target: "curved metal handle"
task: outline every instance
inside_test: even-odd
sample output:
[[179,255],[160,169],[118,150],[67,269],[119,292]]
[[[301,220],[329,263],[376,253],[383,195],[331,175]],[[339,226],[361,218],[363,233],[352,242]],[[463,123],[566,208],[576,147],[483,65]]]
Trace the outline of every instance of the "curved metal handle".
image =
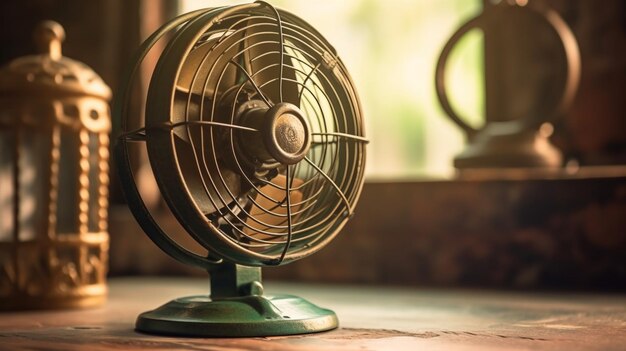
[[[562,44],[567,64],[567,76],[562,96],[547,119],[527,118],[503,122],[499,122],[505,125],[506,130],[523,130],[529,128],[536,128],[542,123],[551,121],[569,108],[577,90],[580,77],[581,66],[580,53],[577,41],[569,27],[557,12],[545,6],[538,5],[534,2],[525,7],[543,18],[554,29]],[[438,59],[435,74],[435,86],[438,99],[447,116],[462,129],[470,137],[476,134],[479,130],[466,123],[450,104],[445,83],[445,68],[450,54],[453,48],[464,35],[474,28],[481,28],[485,32],[492,10],[483,12],[463,24],[451,37],[445,45]],[[518,6],[504,3],[500,6]]]
[[445,81],[445,69],[450,54],[453,48],[464,35],[474,28],[479,26],[483,15],[483,13],[481,13],[464,24],[455,32],[445,45],[438,59],[435,74],[435,86],[438,99],[447,116],[463,130],[470,137],[477,133],[479,131],[466,123],[456,112],[451,105],[447,93]]

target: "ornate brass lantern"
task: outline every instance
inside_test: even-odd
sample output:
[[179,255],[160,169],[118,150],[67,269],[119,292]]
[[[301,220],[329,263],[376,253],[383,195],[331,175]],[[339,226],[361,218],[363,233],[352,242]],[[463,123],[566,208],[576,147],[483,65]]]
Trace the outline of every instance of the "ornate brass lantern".
[[106,296],[106,274],[109,242],[107,230],[110,113],[108,103],[112,91],[93,70],[81,63],[62,56],[61,45],[65,35],[63,28],[57,22],[45,21],[35,30],[35,40],[42,54],[17,58],[0,71],[0,309],[62,308],[91,306],[103,302]]

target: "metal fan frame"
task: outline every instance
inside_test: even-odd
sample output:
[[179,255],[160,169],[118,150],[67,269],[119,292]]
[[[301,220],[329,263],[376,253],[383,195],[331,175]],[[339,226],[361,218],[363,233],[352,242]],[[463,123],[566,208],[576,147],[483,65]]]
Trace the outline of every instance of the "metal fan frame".
[[[310,255],[323,247],[335,237],[347,221],[343,219],[333,231],[322,236],[315,244],[294,253],[283,253],[278,262],[275,255],[263,254],[244,249],[225,235],[214,223],[202,215],[185,183],[177,160],[172,130],[176,126],[168,125],[169,117],[167,113],[157,124],[149,125],[146,117],[145,137],[149,153],[163,155],[158,158],[150,157],[150,161],[154,169],[171,169],[176,166],[176,172],[155,172],[155,177],[163,196],[169,204],[177,204],[170,207],[173,213],[193,238],[209,251],[211,255],[249,266],[262,266],[288,262]],[[178,28],[162,55],[178,55],[178,64],[162,64],[165,60],[160,60],[152,77],[159,77],[151,82],[148,99],[154,103],[148,105],[147,115],[155,116],[160,111],[169,111],[172,107],[175,87],[162,82],[176,82],[184,58],[205,32],[220,19],[238,11],[244,11],[267,5],[261,2],[237,6],[200,10],[181,16],[165,25],[151,36],[144,44],[135,61],[137,63],[128,76],[131,82],[140,63],[151,48],[163,35]],[[123,136],[124,141],[118,144],[118,156],[123,187],[132,210],[144,230],[159,247],[175,258],[185,263],[206,268],[220,260],[201,256],[189,251],[175,242],[160,228],[147,209],[135,185],[126,142],[136,137],[140,139],[141,134],[126,132]],[[344,201],[348,205],[347,216],[352,214],[363,184],[363,164],[356,168],[357,173],[349,181],[355,189],[351,203],[344,197]],[[345,85],[358,115],[360,115],[360,105],[349,76],[339,60],[335,58],[346,80]],[[292,14],[281,12],[280,15],[303,24],[321,40],[324,38],[313,28]],[[116,108],[122,118],[122,130],[126,130],[126,101]],[[365,137],[354,135],[340,135],[336,133],[338,137],[353,137],[361,142],[366,142]],[[360,162],[364,162],[364,147],[357,153]],[[123,95],[127,101],[129,84],[125,84]],[[208,227],[215,235],[205,235]],[[286,177],[289,183],[289,166],[287,166]],[[291,238],[291,231],[287,239],[287,249]],[[291,214],[287,213],[287,221],[291,221]],[[193,36],[181,38],[193,32]],[[331,183],[337,188],[332,179],[328,178]],[[175,191],[171,189],[184,189],[184,191]],[[288,212],[292,207],[287,203]],[[285,196],[288,203],[290,196]]]

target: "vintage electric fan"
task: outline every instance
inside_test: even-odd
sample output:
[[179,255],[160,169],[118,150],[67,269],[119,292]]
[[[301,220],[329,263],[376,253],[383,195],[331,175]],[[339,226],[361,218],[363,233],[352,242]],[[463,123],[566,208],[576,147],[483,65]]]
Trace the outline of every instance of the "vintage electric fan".
[[[139,316],[136,325],[138,330],[152,333],[197,336],[256,336],[307,333],[333,329],[338,325],[335,314],[294,296],[263,296],[260,267],[284,264],[307,256],[321,249],[333,239],[352,215],[363,184],[365,145],[361,108],[353,85],[345,68],[335,51],[317,31],[298,17],[260,1],[242,5],[199,10],[178,17],[163,26],[142,44],[115,109],[122,131],[116,151],[121,182],[131,210],[146,233],[161,249],[181,262],[208,270],[211,278],[211,294],[177,299]],[[163,198],[183,228],[207,251],[206,255],[195,253],[179,244],[158,225],[145,204],[134,180],[129,149],[129,142],[145,143],[151,167]],[[146,99],[145,126],[128,131],[130,88],[141,63],[157,42],[166,38],[167,42],[153,71]]]

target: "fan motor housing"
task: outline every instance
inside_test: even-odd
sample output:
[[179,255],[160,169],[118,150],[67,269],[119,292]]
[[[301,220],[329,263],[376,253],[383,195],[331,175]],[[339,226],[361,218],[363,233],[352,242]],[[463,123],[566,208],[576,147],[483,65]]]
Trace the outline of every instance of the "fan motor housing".
[[[307,154],[311,145],[310,127],[302,111],[294,105],[289,103],[279,103],[270,108],[265,107],[253,107],[243,111],[240,124],[256,129],[258,133],[243,132],[239,142],[248,155],[265,164],[272,164],[277,163],[290,165],[300,162]],[[261,102],[253,105],[259,106]]]

